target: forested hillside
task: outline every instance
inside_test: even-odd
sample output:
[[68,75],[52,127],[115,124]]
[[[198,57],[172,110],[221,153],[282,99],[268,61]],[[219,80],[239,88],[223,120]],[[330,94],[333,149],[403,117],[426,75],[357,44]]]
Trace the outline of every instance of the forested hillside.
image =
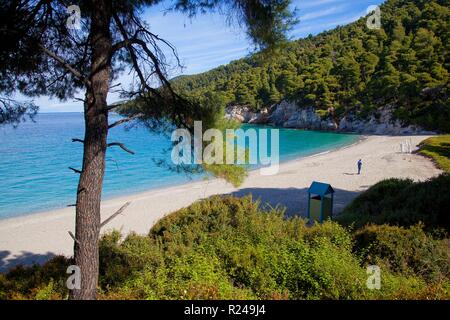
[[450,131],[449,73],[450,21],[450,0],[389,0],[381,6],[381,30],[367,29],[365,17],[346,26],[316,35],[294,41],[272,54],[272,59],[262,59],[259,53],[202,74],[179,77],[173,80],[174,85],[179,89],[195,97],[213,94],[219,96],[226,105],[237,104],[259,109],[270,106],[284,99],[295,101],[302,107],[314,106],[321,116],[341,117],[349,112],[364,117],[387,105],[394,105],[394,117],[406,124],[416,124],[430,130]]

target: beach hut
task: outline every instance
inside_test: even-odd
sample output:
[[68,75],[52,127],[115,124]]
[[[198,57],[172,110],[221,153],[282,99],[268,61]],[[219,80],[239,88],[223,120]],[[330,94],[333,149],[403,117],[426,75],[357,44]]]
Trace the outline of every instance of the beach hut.
[[308,190],[308,219],[311,221],[317,221],[322,222],[328,218],[332,218],[333,204],[333,199],[334,189],[329,184],[313,181],[311,185]]

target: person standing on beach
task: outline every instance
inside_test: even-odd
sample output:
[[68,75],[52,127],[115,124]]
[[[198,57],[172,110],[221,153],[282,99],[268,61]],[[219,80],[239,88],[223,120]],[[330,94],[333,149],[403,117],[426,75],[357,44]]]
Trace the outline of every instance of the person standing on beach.
[[359,176],[361,171],[362,165],[362,161],[360,158],[357,163],[358,173]]

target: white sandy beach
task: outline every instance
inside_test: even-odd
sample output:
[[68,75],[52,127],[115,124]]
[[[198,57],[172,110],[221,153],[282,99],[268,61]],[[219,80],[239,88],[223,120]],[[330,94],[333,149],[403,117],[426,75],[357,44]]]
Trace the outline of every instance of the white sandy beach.
[[[306,191],[313,180],[330,183],[335,188],[335,213],[339,211],[362,191],[379,181],[390,177],[409,178],[416,180],[424,180],[442,173],[430,160],[418,155],[400,153],[400,143],[410,139],[414,147],[428,136],[371,136],[354,145],[330,152],[288,162],[281,165],[278,174],[271,176],[261,176],[258,170],[252,171],[242,186],[238,190],[220,180],[201,181],[169,188],[151,191],[104,201],[102,205],[102,222],[128,200],[132,204],[122,213],[105,226],[103,232],[113,229],[120,229],[125,234],[133,231],[144,235],[158,219],[173,211],[186,206],[199,199],[216,194],[234,193],[238,195],[253,194],[254,198],[258,198],[273,205],[280,204],[288,207],[288,214],[306,215]],[[68,256],[72,255],[73,241],[68,234],[69,230],[74,232],[75,209],[71,207],[58,210],[15,218],[0,220],[0,271],[20,263],[42,262],[54,255],[61,254]],[[362,175],[356,175],[356,162],[360,157],[363,162]]]

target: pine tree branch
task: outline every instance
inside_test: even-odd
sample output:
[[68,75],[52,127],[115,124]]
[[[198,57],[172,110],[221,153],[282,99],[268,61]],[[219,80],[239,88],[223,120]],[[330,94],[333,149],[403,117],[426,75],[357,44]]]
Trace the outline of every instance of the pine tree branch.
[[109,129],[113,128],[119,125],[124,123],[129,122],[138,118],[142,116],[142,114],[136,114],[136,115],[126,118],[119,120],[115,122],[108,126]]
[[74,234],[70,231],[68,231],[68,233],[73,240],[78,244],[80,244],[78,240],[75,238]]
[[113,214],[100,224],[100,228],[101,228],[113,219],[118,215],[122,213],[131,203],[132,202],[127,202]]
[[68,168],[76,173],[80,174],[83,172],[79,170],[72,167],[70,167]]
[[80,72],[74,68],[66,61],[55,53],[44,47],[43,45],[39,44],[40,49],[47,55],[55,60],[61,64],[64,68],[70,72],[76,77],[83,81],[87,86],[90,86],[90,81]]
[[[160,93],[156,90],[148,85],[145,77],[140,67],[139,66],[137,57],[132,45],[134,43],[138,40],[135,36],[130,39],[118,15],[114,12],[113,17],[115,22],[124,40],[113,46],[113,49],[118,50],[119,48],[126,47],[130,55],[133,67],[141,83],[142,87],[156,95],[156,96],[161,97]],[[111,51],[114,53],[114,50]]]
[[117,142],[113,142],[108,144],[107,143],[107,147],[117,146],[119,147],[125,151],[129,153],[134,155],[136,153],[126,147],[123,143]]

